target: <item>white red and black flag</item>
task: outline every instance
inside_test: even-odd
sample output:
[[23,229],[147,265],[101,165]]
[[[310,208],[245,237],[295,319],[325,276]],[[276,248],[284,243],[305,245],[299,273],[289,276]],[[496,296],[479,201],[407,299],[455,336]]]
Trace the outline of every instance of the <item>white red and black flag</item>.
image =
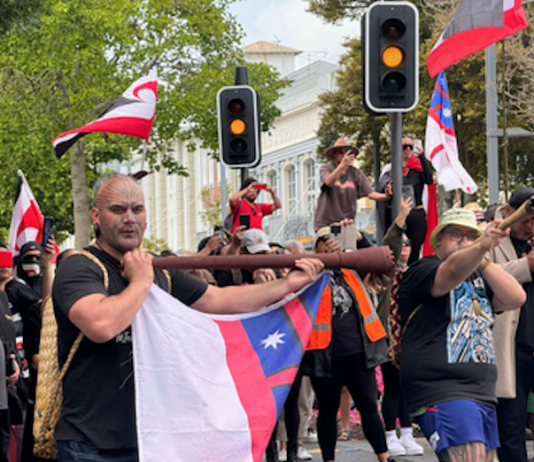
[[18,169],[18,181],[16,197],[10,228],[9,239],[9,244],[14,256],[18,255],[22,246],[29,241],[41,242],[44,220],[43,216],[22,171]]
[[526,27],[527,23],[521,0],[462,0],[453,18],[433,48],[427,60],[427,64],[430,76],[434,77],[441,71],[455,63],[513,34]]
[[54,139],[52,143],[59,159],[76,141],[88,133],[100,132],[116,133],[141,138],[148,142],[155,116],[157,97],[157,71],[154,65],[147,75],[138,79],[97,119],[77,129],[66,132]]

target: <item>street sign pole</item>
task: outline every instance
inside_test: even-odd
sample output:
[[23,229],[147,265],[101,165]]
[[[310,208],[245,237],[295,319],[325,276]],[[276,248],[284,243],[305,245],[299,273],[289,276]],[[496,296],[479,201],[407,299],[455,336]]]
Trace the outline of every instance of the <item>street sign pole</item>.
[[486,93],[487,147],[488,184],[489,194],[489,203],[492,204],[497,202],[499,198],[499,174],[498,151],[498,132],[497,109],[496,72],[496,57],[495,44],[485,49],[486,69]]
[[402,195],[403,176],[402,171],[402,138],[403,116],[399,111],[394,113],[390,113],[390,123],[391,137],[390,141],[391,151],[391,168],[392,190],[392,219],[393,221],[399,212]]

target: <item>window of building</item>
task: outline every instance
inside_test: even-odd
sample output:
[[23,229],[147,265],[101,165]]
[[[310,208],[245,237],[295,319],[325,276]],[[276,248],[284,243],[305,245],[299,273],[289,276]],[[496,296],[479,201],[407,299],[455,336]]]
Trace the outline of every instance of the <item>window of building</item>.
[[[266,177],[266,183],[270,185],[278,196],[280,198],[280,193],[277,174],[275,170],[272,170],[267,173]],[[268,203],[272,202],[272,198],[270,194],[262,191],[263,197],[261,200]],[[282,212],[280,210],[276,210],[272,215],[277,216]]]
[[285,169],[286,174],[287,196],[287,209],[286,213],[290,214],[294,212],[295,207],[296,203],[296,181],[295,168],[292,164]]
[[317,193],[316,188],[316,181],[315,162],[312,160],[308,160],[304,165],[304,188],[306,191],[306,212],[309,214],[313,214],[315,209]]

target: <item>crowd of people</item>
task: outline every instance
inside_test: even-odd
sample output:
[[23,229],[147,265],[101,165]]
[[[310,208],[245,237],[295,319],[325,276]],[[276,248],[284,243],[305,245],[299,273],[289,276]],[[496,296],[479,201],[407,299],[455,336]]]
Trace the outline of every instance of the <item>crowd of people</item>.
[[[412,433],[417,424],[442,462],[523,462],[527,462],[525,435],[529,411],[534,411],[534,317],[532,272],[534,268],[534,218],[524,219],[503,230],[498,226],[534,194],[534,188],[517,187],[506,204],[489,207],[486,213],[459,206],[446,211],[429,236],[434,255],[421,257],[421,248],[427,233],[422,197],[424,185],[432,182],[432,168],[409,136],[402,138],[404,193],[398,214],[393,217],[391,180],[387,166],[374,189],[362,171],[352,165],[359,149],[340,138],[325,154],[328,161],[320,169],[321,190],[314,217],[315,236],[310,250],[316,254],[353,251],[377,244],[354,226],[358,199],[365,196],[377,202],[385,232],[381,245],[390,247],[396,265],[389,275],[360,275],[355,270],[332,269],[301,365],[265,453],[267,462],[311,460],[302,441],[317,438],[324,462],[335,461],[336,441],[351,438],[347,415],[353,404],[360,413],[362,429],[378,460],[393,462],[397,456],[424,454]],[[57,257],[55,277],[53,269],[54,243],[27,242],[22,248],[14,268],[8,247],[0,244],[0,379],[5,386],[0,388],[0,460],[35,461],[33,434],[35,391],[39,370],[42,301],[52,297],[56,321],[59,366],[68,368],[64,377],[61,413],[55,432],[59,462],[107,461],[130,462],[138,461],[133,376],[131,323],[154,283],[190,307],[207,313],[224,314],[252,312],[279,300],[316,280],[324,265],[316,258],[296,260],[296,270],[283,269],[153,270],[153,254],[138,249],[147,225],[143,192],[135,178],[113,173],[95,184],[92,217],[95,239],[83,252],[65,251]],[[286,253],[301,256],[307,251],[300,241],[270,242],[262,227],[262,218],[282,206],[275,190],[248,177],[239,191],[229,197],[230,220],[199,243],[196,252],[163,251],[161,255],[221,255]],[[261,189],[272,195],[272,203],[257,203]],[[314,405],[318,412],[316,425],[311,426]],[[378,390],[377,375],[383,377],[383,391]]]

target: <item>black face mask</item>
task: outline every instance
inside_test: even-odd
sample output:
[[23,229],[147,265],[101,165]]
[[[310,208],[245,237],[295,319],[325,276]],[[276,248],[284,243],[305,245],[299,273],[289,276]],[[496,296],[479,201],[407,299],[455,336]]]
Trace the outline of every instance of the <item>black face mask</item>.
[[27,276],[31,278],[40,275],[39,255],[26,255],[22,257],[21,262],[22,269]]
[[33,255],[29,254],[31,255],[24,255],[21,260],[21,263],[24,264],[39,263],[39,255]]

